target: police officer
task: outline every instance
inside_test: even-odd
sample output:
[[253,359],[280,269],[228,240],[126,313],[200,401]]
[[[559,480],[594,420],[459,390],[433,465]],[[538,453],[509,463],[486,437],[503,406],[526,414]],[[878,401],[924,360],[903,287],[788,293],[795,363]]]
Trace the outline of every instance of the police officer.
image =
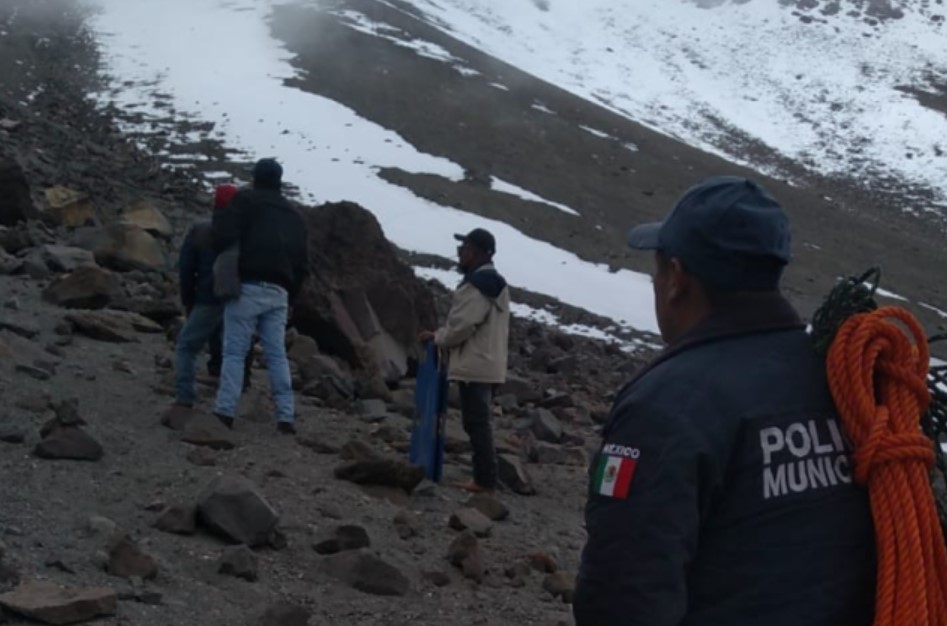
[[769,626],[868,626],[872,620],[875,578],[874,534],[866,490],[853,484],[849,452],[827,385],[824,364],[813,349],[803,321],[779,291],[780,276],[791,257],[788,217],[781,206],[757,183],[743,178],[718,176],[689,189],[662,222],[635,227],[627,236],[630,248],[654,251],[656,268],[653,279],[656,313],[666,349],[619,392],[603,432],[603,444],[592,465],[586,515],[588,538],[578,576],[574,612],[578,626],[764,625]]

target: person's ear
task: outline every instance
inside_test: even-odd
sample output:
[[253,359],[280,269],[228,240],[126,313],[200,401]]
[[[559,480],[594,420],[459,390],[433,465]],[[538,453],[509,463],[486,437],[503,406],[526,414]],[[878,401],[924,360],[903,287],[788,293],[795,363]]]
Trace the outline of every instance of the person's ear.
[[686,271],[679,258],[671,258],[668,264],[667,269],[666,296],[669,302],[676,303],[686,299],[692,286],[692,278]]

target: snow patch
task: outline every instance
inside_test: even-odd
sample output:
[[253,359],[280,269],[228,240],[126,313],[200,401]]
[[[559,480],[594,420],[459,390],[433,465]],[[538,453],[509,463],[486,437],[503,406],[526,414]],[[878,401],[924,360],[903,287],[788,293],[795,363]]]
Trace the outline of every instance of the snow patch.
[[556,208],[571,215],[580,216],[578,212],[563,204],[548,200],[529,191],[495,177],[491,177],[491,188],[497,191],[517,196],[528,201],[545,204]]
[[930,81],[943,80],[947,72],[944,55],[946,26],[922,10],[905,6],[904,17],[871,26],[842,12],[805,24],[784,3],[768,0],[721,2],[709,9],[692,0],[594,0],[550,2],[545,10],[525,2],[511,3],[486,0],[410,0],[438,28],[529,73],[656,130],[698,147],[767,172],[773,168],[745,160],[735,136],[758,142],[816,172],[884,183],[886,177],[933,189],[937,195],[933,203],[918,198],[914,212],[947,207],[947,180],[944,176],[947,117],[920,104],[910,91],[931,92]]

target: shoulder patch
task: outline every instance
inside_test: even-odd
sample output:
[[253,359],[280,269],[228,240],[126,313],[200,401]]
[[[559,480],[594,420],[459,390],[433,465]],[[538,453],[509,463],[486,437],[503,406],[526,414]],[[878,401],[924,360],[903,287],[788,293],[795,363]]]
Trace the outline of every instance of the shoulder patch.
[[618,499],[626,499],[628,494],[640,455],[640,449],[616,444],[604,444],[595,469],[592,486],[593,493],[600,495]]

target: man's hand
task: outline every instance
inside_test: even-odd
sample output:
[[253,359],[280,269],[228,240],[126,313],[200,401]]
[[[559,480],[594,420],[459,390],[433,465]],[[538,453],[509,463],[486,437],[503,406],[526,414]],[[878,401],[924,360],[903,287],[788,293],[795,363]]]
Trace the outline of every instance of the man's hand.
[[433,331],[426,330],[419,333],[418,338],[419,343],[423,344],[429,341],[433,341],[435,338],[435,332]]

